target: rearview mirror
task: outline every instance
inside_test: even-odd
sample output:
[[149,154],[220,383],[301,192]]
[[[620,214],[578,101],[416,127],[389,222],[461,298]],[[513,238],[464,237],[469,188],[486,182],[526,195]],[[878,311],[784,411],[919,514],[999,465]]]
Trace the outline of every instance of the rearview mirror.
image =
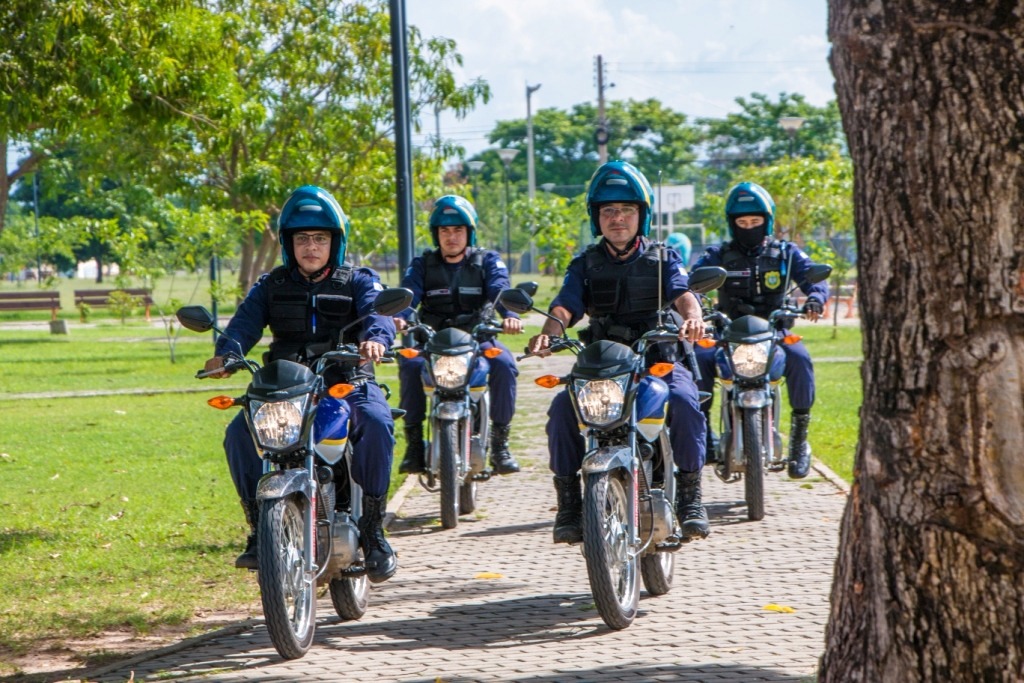
[[176,317],[185,328],[195,332],[205,332],[214,328],[215,321],[212,315],[205,307],[198,305],[191,305],[180,308],[176,313]]
[[692,292],[700,294],[715,290],[722,286],[727,278],[727,274],[724,268],[716,266],[705,266],[694,270],[688,275],[689,283],[689,288]]
[[393,316],[407,309],[412,301],[413,297],[413,293],[409,289],[401,288],[388,288],[380,292],[377,297],[374,304],[374,310],[376,314],[384,316]]
[[808,268],[805,278],[806,282],[813,284],[821,282],[829,278],[832,272],[832,266],[828,264],[814,264]]
[[508,310],[519,315],[529,312],[533,306],[533,301],[531,295],[523,289],[517,287],[503,290],[499,295],[497,301]]
[[531,282],[526,282],[516,285],[516,289],[519,289],[525,292],[531,297],[535,295],[538,288],[538,283],[534,281],[529,281]]

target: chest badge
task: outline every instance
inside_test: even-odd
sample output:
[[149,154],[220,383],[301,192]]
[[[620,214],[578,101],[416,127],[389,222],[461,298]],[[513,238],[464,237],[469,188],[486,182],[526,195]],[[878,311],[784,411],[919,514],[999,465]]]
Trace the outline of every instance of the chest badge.
[[781,272],[776,270],[774,271],[766,271],[764,274],[764,286],[768,289],[778,289],[781,285]]

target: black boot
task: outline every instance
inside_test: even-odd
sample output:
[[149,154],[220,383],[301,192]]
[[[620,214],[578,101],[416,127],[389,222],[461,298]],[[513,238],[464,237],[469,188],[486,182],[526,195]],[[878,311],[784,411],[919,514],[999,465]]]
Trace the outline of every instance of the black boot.
[[491,450],[490,459],[492,468],[497,474],[504,475],[520,472],[519,464],[509,451],[508,442],[510,430],[510,425],[503,425],[491,424]]
[[791,478],[805,478],[810,470],[811,452],[810,447],[807,441],[808,427],[810,420],[810,413],[793,413],[791,417],[791,425],[789,439],[788,473]]
[[423,426],[422,422],[416,423],[410,423],[406,422],[404,426],[406,441],[407,444],[404,457],[399,467],[399,472],[409,474],[422,472],[425,467],[425,450],[423,438]]
[[359,520],[360,544],[364,554],[364,561],[368,580],[373,583],[379,583],[385,581],[394,575],[398,567],[397,558],[384,536],[382,525],[386,510],[387,497],[383,496],[376,497],[364,495],[362,499],[363,509]]
[[707,537],[710,532],[709,522],[706,510],[702,504],[701,472],[684,472],[680,471],[675,474],[677,486],[676,497],[676,507],[677,515],[680,521],[684,540]]
[[250,533],[247,539],[245,550],[236,558],[234,565],[237,568],[253,570],[257,570],[258,566],[257,557],[257,528],[259,520],[259,505],[257,500],[242,500],[241,504],[243,508],[247,523],[250,529]]
[[582,500],[580,478],[578,474],[570,476],[554,476],[554,482],[557,494],[558,504],[558,509],[554,523],[553,536],[555,543],[579,543],[583,541],[582,524]]

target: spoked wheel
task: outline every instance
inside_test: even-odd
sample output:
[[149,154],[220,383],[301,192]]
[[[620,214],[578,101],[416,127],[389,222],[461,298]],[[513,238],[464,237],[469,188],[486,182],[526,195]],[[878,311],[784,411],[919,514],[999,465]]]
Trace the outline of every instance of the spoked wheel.
[[439,448],[439,464],[441,523],[443,528],[448,529],[457,527],[460,511],[459,448],[459,421],[449,420],[438,423],[437,436]]
[[301,657],[308,651],[314,635],[316,602],[315,583],[304,571],[303,555],[306,506],[306,500],[296,496],[262,502],[257,545],[258,577],[265,620],[274,647],[284,659],[295,659]]
[[742,416],[743,424],[743,444],[745,467],[745,495],[748,508],[748,519],[752,521],[758,521],[763,519],[765,513],[764,502],[764,473],[762,452],[763,424],[764,413],[759,409],[745,409]]
[[365,613],[368,605],[370,585],[367,578],[365,574],[352,578],[337,578],[330,581],[329,589],[333,605],[339,617],[344,621],[360,619]]
[[629,627],[636,615],[639,597],[638,560],[631,554],[627,488],[621,474],[604,472],[587,476],[584,497],[583,548],[590,584],[597,609],[604,622],[612,629],[620,630]]

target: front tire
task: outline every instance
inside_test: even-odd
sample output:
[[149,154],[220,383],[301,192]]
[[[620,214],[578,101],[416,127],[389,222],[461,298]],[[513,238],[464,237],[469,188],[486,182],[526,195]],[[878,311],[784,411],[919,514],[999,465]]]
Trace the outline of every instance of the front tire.
[[308,501],[298,496],[291,496],[286,498],[262,501],[257,548],[258,580],[266,625],[275,649],[284,659],[298,659],[307,652],[312,642],[315,628],[315,611],[316,605],[315,582],[306,578],[303,555],[305,528],[305,518],[308,513]]
[[748,520],[753,521],[761,521],[765,515],[764,498],[764,461],[762,456],[763,412],[759,409],[746,409],[743,414],[743,443],[745,466],[745,495],[748,508]]
[[438,423],[436,436],[439,448],[439,464],[441,524],[444,529],[451,529],[457,527],[460,510],[459,491],[461,482],[459,480],[459,422],[450,420]]
[[329,585],[329,589],[333,605],[337,614],[342,621],[358,620],[365,614],[368,604],[370,588],[368,578],[364,575],[352,578],[337,578],[332,580]]
[[638,561],[631,553],[631,533],[628,501],[630,496],[622,473],[606,472],[587,475],[583,503],[583,553],[585,557],[589,580],[597,609],[604,622],[612,629],[619,630],[627,628],[636,616],[639,597]]

